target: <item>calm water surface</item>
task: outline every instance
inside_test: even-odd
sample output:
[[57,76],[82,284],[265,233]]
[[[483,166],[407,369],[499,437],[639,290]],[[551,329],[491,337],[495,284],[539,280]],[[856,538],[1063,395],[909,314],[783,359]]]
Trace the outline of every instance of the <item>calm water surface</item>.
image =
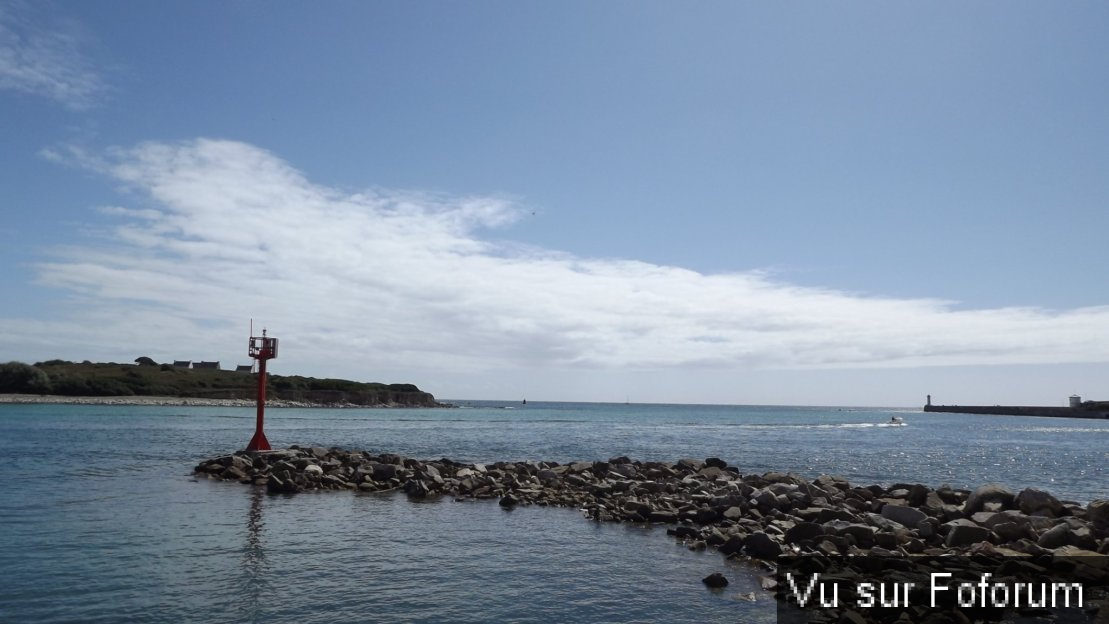
[[[691,553],[656,528],[591,523],[574,510],[530,507],[504,511],[493,502],[409,501],[404,496],[332,492],[270,497],[252,487],[193,479],[191,469],[201,459],[241,449],[253,431],[253,409],[216,408],[0,405],[0,436],[8,455],[0,467],[0,564],[6,575],[0,587],[0,622],[544,622],[773,621],[774,601],[757,590],[758,570],[725,561],[716,553]],[[645,460],[720,457],[747,473],[789,469],[807,475],[840,474],[858,484],[906,482],[969,487],[996,481],[1016,490],[1031,485],[1080,502],[1109,497],[1109,421],[933,414],[902,410],[817,408],[464,402],[453,410],[270,410],[266,430],[272,445],[340,446],[431,459],[446,457],[462,461],[606,459],[622,455]],[[733,581],[725,591],[707,591],[699,579],[719,570]],[[907,419],[907,427],[887,426],[894,413]]]

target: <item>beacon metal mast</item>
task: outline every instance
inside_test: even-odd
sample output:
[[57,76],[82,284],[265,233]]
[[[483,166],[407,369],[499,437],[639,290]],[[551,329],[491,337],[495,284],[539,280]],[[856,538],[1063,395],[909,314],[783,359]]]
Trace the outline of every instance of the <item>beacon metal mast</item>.
[[250,357],[256,359],[259,365],[258,378],[256,429],[255,433],[245,451],[263,451],[272,449],[264,433],[263,429],[267,379],[266,362],[277,357],[278,345],[278,339],[266,337],[266,331],[264,328],[261,337],[250,336],[248,351]]

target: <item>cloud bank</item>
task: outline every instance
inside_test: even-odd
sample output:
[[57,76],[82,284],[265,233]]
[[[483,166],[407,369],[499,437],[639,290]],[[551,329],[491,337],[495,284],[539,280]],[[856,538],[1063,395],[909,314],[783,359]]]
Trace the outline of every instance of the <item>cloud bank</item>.
[[172,144],[149,143],[92,156],[75,151],[65,156],[110,178],[126,189],[124,205],[101,208],[97,236],[84,245],[58,250],[54,260],[37,266],[37,282],[69,293],[70,306],[56,320],[7,319],[4,340],[27,349],[55,347],[59,356],[81,347],[101,353],[114,350],[166,360],[240,351],[249,317],[263,322],[281,339],[290,367],[357,376],[350,368],[432,370],[462,373],[513,368],[623,370],[710,369],[802,369],[1106,361],[1109,350],[1109,305],[1061,311],[1020,308],[962,310],[940,300],[883,298],[789,285],[758,271],[711,274],[629,260],[586,258],[499,241],[522,211],[510,201],[494,197],[460,197],[380,189],[353,193],[317,185],[278,156],[246,143],[204,139]]

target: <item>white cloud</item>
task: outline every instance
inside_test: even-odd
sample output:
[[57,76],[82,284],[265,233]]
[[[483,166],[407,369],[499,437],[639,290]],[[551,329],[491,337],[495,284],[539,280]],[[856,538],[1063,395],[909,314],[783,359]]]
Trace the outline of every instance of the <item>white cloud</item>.
[[456,197],[379,189],[351,195],[314,184],[282,159],[255,146],[230,141],[199,140],[176,144],[152,143],[112,151],[97,160],[77,152],[70,157],[129,187],[136,205],[101,209],[113,226],[104,242],[61,250],[56,261],[38,266],[39,283],[71,292],[77,304],[61,321],[6,319],[0,340],[26,349],[56,347],[50,357],[63,357],[77,345],[96,352],[202,359],[230,352],[241,359],[247,319],[255,317],[283,340],[282,358],[290,370],[372,379],[382,371],[437,371],[451,375],[510,369],[603,371],[881,368],[984,364],[1103,362],[1109,353],[1109,305],[1054,312],[1027,308],[957,310],[947,301],[874,297],[789,285],[756,271],[709,275],[636,261],[577,258],[564,253],[492,244],[479,236],[482,228],[510,226],[520,209],[502,198]]
[[92,68],[83,51],[89,39],[80,27],[72,21],[48,20],[41,15],[42,11],[21,2],[14,2],[0,7],[0,88],[48,97],[75,111],[92,106],[105,90],[101,76]]

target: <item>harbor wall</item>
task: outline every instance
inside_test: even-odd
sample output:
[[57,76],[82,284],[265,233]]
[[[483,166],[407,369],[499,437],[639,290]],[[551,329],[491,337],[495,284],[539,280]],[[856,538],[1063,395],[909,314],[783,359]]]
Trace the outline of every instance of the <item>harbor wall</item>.
[[1004,406],[1000,405],[990,406],[929,405],[925,405],[922,411],[929,412],[961,413],[972,414],[1005,415],[1053,417],[1109,419],[1109,409],[1095,409],[1064,407],[1036,406]]

